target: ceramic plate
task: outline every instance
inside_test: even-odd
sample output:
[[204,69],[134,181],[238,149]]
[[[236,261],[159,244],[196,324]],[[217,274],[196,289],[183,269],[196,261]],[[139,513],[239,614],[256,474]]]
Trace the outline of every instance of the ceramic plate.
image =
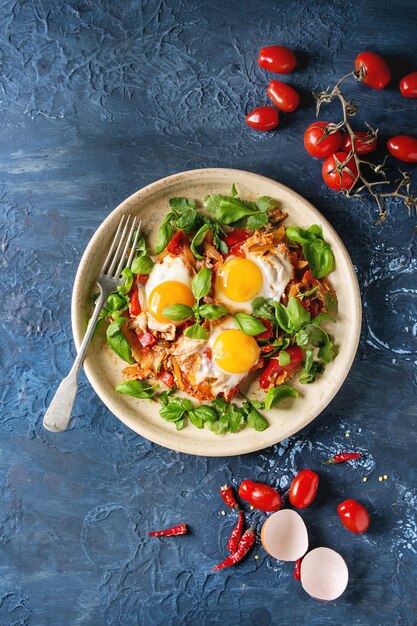
[[[91,240],[82,258],[75,280],[72,302],[72,323],[75,342],[79,348],[91,310],[92,295],[96,290],[95,281],[104,260],[111,239],[122,214],[127,213],[139,215],[143,222],[143,230],[149,244],[153,246],[158,227],[170,208],[168,202],[171,197],[185,196],[201,200],[207,193],[229,194],[233,181],[241,197],[249,200],[264,195],[273,197],[281,208],[290,214],[285,223],[305,227],[315,223],[322,225],[325,238],[331,244],[336,260],[336,269],[329,277],[338,295],[339,310],[336,324],[330,326],[339,350],[336,359],[327,366],[324,375],[313,385],[294,385],[302,392],[302,397],[285,401],[266,414],[271,425],[264,432],[256,432],[247,427],[238,433],[217,436],[207,429],[198,430],[190,424],[177,432],[174,425],[161,419],[158,413],[159,403],[148,400],[141,400],[115,393],[114,388],[121,380],[121,371],[125,364],[107,347],[104,334],[98,333],[91,345],[84,366],[89,381],[106,406],[125,424],[139,434],[163,446],[190,454],[208,456],[228,456],[252,452],[274,444],[297,432],[317,417],[329,403],[341,386],[349,371],[357,349],[361,323],[361,303],[355,272],[347,252],[336,232],[322,215],[302,197],[282,184],[256,174],[230,169],[202,169],[175,174],[141,189],[125,200],[106,218]],[[253,383],[253,391],[259,394],[258,385]]]

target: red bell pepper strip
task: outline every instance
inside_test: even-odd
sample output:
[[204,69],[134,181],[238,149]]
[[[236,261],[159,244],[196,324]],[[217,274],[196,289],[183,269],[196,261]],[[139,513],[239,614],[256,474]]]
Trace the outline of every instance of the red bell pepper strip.
[[138,335],[138,337],[139,341],[143,348],[149,348],[153,346],[157,341],[153,334],[149,332],[143,332]]
[[174,255],[178,255],[182,252],[184,244],[186,240],[186,234],[182,231],[177,231],[173,236],[167,246],[167,251]]
[[268,389],[271,385],[271,376],[275,374],[279,375],[286,371],[293,371],[297,369],[303,360],[303,351],[297,346],[292,346],[285,349],[285,351],[290,355],[290,363],[284,366],[280,366],[278,358],[273,357],[269,359],[268,363],[261,375],[259,380],[259,384],[262,389]]
[[177,526],[171,528],[158,531],[147,532],[149,536],[154,536],[158,537],[163,536],[171,536],[187,534],[188,530],[187,525],[184,523]]
[[158,374],[158,379],[162,381],[168,388],[172,388],[174,385],[174,378],[173,374],[165,370],[161,369],[159,373]]
[[134,288],[132,291],[130,295],[130,312],[131,316],[135,317],[139,315],[141,311],[140,302],[139,304],[138,290]]

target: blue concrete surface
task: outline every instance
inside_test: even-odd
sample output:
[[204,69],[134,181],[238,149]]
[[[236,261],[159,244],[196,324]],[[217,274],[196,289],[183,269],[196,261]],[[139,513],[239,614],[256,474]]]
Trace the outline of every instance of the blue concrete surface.
[[[302,147],[302,131],[315,118],[310,92],[327,86],[351,69],[355,55],[364,48],[382,52],[392,64],[395,80],[381,93],[353,83],[348,89],[361,108],[359,117],[379,127],[381,135],[416,132],[417,101],[403,99],[395,86],[401,76],[417,67],[417,3],[407,1],[217,1],[3,0],[0,11],[1,239],[2,244],[0,474],[0,626],[180,625],[185,624],[339,626],[413,626],[417,623],[416,422],[416,271],[415,222],[398,203],[390,203],[388,224],[375,227],[376,210],[371,200],[349,201],[323,187],[319,162],[310,159]],[[230,459],[194,458],[158,447],[129,431],[105,409],[83,376],[71,429],[60,437],[42,430],[42,417],[59,379],[67,372],[74,354],[70,325],[70,290],[80,257],[93,232],[117,203],[140,187],[176,171],[209,166],[234,167],[262,173],[292,187],[315,204],[341,234],[356,267],[363,298],[364,323],[360,346],[351,373],[335,400],[311,426],[282,444],[253,455]],[[249,477],[277,485],[284,492],[294,474],[303,467],[320,468],[321,488],[317,503],[302,513],[310,529],[312,546],[327,545],[340,551],[350,566],[350,584],[343,598],[326,605],[310,599],[292,576],[292,567],[269,559],[259,545],[239,568],[214,574],[209,569],[223,557],[225,541],[235,520],[232,511],[223,515],[217,488]],[[303,92],[303,108],[284,118],[278,132],[260,135],[245,126],[243,116],[252,106],[266,103],[265,90],[269,77],[256,63],[258,48],[275,42],[296,49],[301,67],[285,79]],[[353,536],[341,527],[334,509],[348,495],[366,504],[373,520],[368,534]],[[185,520],[191,525],[191,535],[172,540],[148,540],[147,530]],[[358,466],[321,467],[321,460],[345,448],[364,451]],[[325,111],[325,119],[339,119],[337,104]]]

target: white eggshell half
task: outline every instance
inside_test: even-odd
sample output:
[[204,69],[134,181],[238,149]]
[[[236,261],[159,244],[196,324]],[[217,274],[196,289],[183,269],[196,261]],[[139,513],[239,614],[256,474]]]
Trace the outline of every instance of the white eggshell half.
[[315,548],[305,556],[301,563],[301,582],[304,589],[309,595],[316,599],[329,601],[334,600],[343,594],[348,584],[348,568],[345,561],[340,554],[333,550],[325,547]]
[[276,512],[269,516],[262,527],[261,535],[261,539],[263,546],[268,553],[277,559],[284,561],[295,561],[303,556],[306,552],[308,548],[308,535],[306,526],[300,515],[295,511],[289,509],[285,509]]

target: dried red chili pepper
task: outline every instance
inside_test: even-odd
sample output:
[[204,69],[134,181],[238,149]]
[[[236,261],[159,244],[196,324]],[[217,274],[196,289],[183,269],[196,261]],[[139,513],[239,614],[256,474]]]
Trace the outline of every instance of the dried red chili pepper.
[[255,541],[256,537],[255,532],[253,527],[252,527],[245,532],[242,537],[235,552],[227,557],[223,562],[212,568],[212,571],[216,571],[235,564],[241,560],[247,553],[253,545]]
[[237,502],[233,494],[232,487],[227,485],[225,485],[220,489],[220,493],[223,499],[223,500],[227,506],[233,509],[239,509],[238,503]]
[[332,464],[345,462],[351,460],[355,460],[359,458],[360,458],[361,454],[359,453],[350,453],[345,452],[347,453],[340,453],[335,455],[330,459],[327,461],[323,463],[326,464]]
[[233,553],[237,550],[239,543],[242,537],[243,524],[244,520],[244,516],[242,511],[239,511],[239,516],[238,521],[235,527],[232,532],[227,544],[227,548]]
[[301,577],[301,566],[302,558],[296,560],[294,570],[294,579],[299,581]]
[[177,526],[171,528],[158,531],[156,531],[148,532],[148,535],[157,537],[164,536],[171,536],[187,534],[188,530],[187,525],[184,523]]

